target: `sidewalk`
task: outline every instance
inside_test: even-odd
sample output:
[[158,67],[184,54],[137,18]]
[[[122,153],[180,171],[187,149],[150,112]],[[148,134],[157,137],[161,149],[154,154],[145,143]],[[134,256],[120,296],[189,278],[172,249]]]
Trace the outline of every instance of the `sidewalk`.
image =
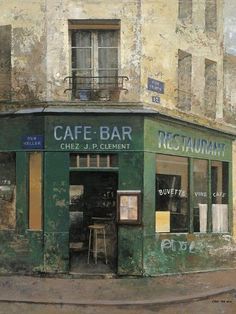
[[224,271],[219,271],[200,273],[178,275],[162,276],[151,278],[147,278],[135,279],[131,278],[117,279],[79,279],[45,278],[26,276],[0,276],[0,302],[16,302],[42,304],[92,305],[147,305],[179,303],[203,299],[223,293],[234,291],[236,294],[236,270],[226,270]]

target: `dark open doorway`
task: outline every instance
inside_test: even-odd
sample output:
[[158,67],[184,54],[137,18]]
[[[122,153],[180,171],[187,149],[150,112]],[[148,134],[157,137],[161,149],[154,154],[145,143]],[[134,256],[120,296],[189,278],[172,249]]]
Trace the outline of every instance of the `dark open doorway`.
[[[117,256],[117,241],[116,218],[116,193],[118,185],[118,178],[117,173],[101,171],[70,171],[70,228],[69,232],[70,250],[70,270],[72,273],[91,274],[103,274],[116,272]],[[104,248],[104,241],[103,234],[98,233],[97,240],[97,248],[98,252],[97,265],[95,262],[95,257],[92,251],[90,255],[89,264],[88,263],[89,233],[89,226],[94,225],[103,225],[105,229],[106,240],[107,265],[106,262]],[[95,246],[95,238],[92,238],[91,247],[93,250]]]

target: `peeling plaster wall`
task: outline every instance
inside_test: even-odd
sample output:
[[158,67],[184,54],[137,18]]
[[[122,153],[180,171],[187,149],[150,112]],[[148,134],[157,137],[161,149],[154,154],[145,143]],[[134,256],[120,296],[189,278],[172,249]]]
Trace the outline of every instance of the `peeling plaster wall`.
[[236,55],[236,17],[235,13],[236,7],[236,2],[233,0],[224,0],[224,42],[225,50],[226,54],[235,55]]
[[234,125],[236,124],[236,25],[236,19],[235,15],[236,7],[236,2],[233,0],[225,0],[224,13],[224,46],[225,50],[224,63],[224,119],[225,121]]
[[[120,75],[128,75],[130,80],[126,86],[129,90],[127,94],[122,93],[122,101],[141,101],[147,103],[155,108],[166,107],[172,109],[177,107],[177,80],[178,48],[192,54],[193,65],[192,86],[192,112],[201,115],[207,112],[204,100],[204,80],[205,58],[217,62],[218,85],[217,92],[216,118],[222,118],[222,112],[223,94],[222,90],[223,60],[222,42],[223,36],[222,1],[217,1],[218,17],[218,33],[205,34],[205,1],[193,0],[193,10],[192,23],[185,24],[178,20],[178,0],[162,0],[154,1],[150,0],[120,1],[115,4],[108,0],[92,1],[94,0],[80,1],[66,0],[68,1],[47,1],[47,26],[48,32],[47,43],[48,49],[47,60],[48,100],[63,100],[71,98],[63,93],[67,86],[62,79],[70,73],[69,62],[70,56],[68,26],[67,21],[71,19],[121,19]],[[147,90],[147,80],[149,76],[165,83],[165,93],[161,97],[161,105],[152,103],[152,98],[156,93]]]
[[[224,48],[225,52],[224,59],[224,121],[231,124],[235,126],[236,124],[236,18],[235,14],[236,10],[236,4],[235,0],[224,0]],[[233,175],[232,173],[233,181],[232,179],[233,187],[232,186],[233,193],[233,235],[234,239],[236,239],[236,179],[236,142],[234,142],[233,149]]]
[[143,1],[142,22],[142,40],[143,44],[142,57],[142,101],[150,102],[151,98],[152,92],[147,91],[146,86],[147,77],[150,76],[165,83],[165,94],[161,96],[161,106],[165,106],[171,109],[175,108],[177,104],[177,76],[178,54],[178,48],[192,55],[192,108],[191,112],[200,115],[204,115],[206,111],[204,100],[204,80],[205,58],[217,62],[217,77],[218,75],[216,118],[222,118],[223,86],[223,53],[222,44],[223,36],[222,1],[217,1],[218,15],[218,30],[217,34],[212,33],[208,34],[205,31],[205,0],[193,0],[193,4],[192,23],[188,22],[184,23],[178,20],[178,1],[173,0],[167,1]]
[[224,120],[228,123],[230,123],[234,125],[236,124],[236,56],[232,55],[225,55],[224,58]]
[[[204,66],[205,58],[217,62],[217,88],[216,111],[215,117],[220,120],[223,116],[223,83],[222,79],[223,71],[223,54],[222,45],[223,35],[222,0],[217,0],[217,33],[205,33],[205,0],[193,0],[192,9],[192,20],[184,22],[178,19],[178,0],[122,0],[115,3],[109,0],[63,0],[50,0],[21,1],[14,0],[9,2],[1,0],[2,14],[0,18],[0,25],[11,24],[13,29],[12,34],[12,75],[13,99],[38,99],[52,101],[67,101],[71,98],[69,93],[64,93],[68,85],[63,79],[70,74],[70,49],[68,25],[68,19],[121,19],[120,40],[120,75],[125,75],[129,77],[129,81],[125,83],[128,93],[122,92],[120,101],[136,102],[140,101],[156,109],[164,108],[171,109],[178,108],[177,74],[178,56],[178,48],[192,55],[192,106],[180,110],[204,116],[207,112],[204,100]],[[165,82],[165,91],[161,98],[160,104],[154,104],[151,97],[157,94],[147,90],[147,81],[148,77]]]
[[46,75],[45,77],[46,67],[45,59],[46,53],[46,40],[45,17],[45,0],[21,1],[13,0],[9,1],[1,0],[0,3],[1,10],[0,25],[11,25],[12,29],[11,48],[11,62],[12,66],[11,73],[11,81],[12,89],[11,96],[12,100],[29,100],[44,99],[45,97],[46,85]]

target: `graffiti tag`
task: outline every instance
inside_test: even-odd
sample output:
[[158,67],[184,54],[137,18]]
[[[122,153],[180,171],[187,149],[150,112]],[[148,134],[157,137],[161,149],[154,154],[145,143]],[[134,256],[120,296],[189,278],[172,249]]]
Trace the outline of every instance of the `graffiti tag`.
[[180,241],[171,239],[163,239],[161,242],[161,250],[164,254],[167,251],[177,252],[179,251],[183,251],[191,253],[189,254],[194,254],[195,252],[195,243],[196,242],[192,241],[190,243],[186,241]]

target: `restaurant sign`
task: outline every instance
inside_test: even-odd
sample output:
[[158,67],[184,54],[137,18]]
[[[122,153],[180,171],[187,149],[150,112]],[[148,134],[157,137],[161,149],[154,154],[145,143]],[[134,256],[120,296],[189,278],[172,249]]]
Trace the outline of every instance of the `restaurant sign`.
[[222,142],[218,142],[218,141],[205,138],[189,136],[173,132],[169,132],[160,130],[158,132],[158,148],[171,151],[176,151],[184,153],[190,153],[206,155],[210,156],[225,157],[226,144]]

